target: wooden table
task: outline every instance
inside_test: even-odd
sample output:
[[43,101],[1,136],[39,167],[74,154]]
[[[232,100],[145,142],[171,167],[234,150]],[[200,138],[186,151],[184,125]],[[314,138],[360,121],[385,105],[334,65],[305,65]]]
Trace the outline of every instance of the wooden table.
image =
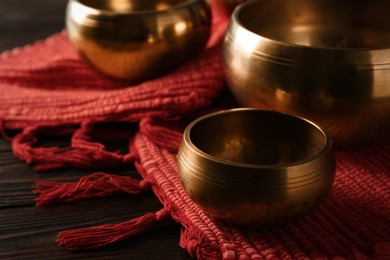
[[[57,246],[55,240],[59,231],[125,221],[141,215],[161,209],[162,205],[151,192],[146,194],[135,196],[120,195],[111,197],[87,200],[48,207],[35,207],[34,202],[35,196],[31,190],[37,180],[74,181],[91,172],[74,170],[66,170],[37,173],[33,171],[32,167],[18,160],[13,154],[9,142],[0,138],[0,259],[190,259],[189,254],[179,247],[180,225],[174,222],[165,226],[126,240],[115,245],[92,251],[71,253]],[[24,45],[46,37],[63,29],[66,4],[67,0],[0,0],[0,52],[16,47]],[[133,169],[120,169],[109,173],[130,174],[136,177],[138,173]]]

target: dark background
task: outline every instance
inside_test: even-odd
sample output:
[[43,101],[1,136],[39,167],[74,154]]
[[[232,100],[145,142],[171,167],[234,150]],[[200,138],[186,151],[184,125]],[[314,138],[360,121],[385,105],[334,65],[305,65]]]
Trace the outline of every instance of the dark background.
[[3,51],[18,46],[22,46],[33,42],[39,39],[43,39],[56,32],[58,32],[65,28],[65,12],[67,1],[65,0],[0,0],[0,50]]

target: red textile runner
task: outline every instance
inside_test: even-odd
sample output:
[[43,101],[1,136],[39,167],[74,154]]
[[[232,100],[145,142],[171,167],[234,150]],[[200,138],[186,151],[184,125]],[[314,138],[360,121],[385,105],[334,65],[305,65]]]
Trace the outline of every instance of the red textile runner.
[[[57,243],[70,250],[87,249],[99,247],[142,233],[171,218],[182,225],[180,244],[191,256],[201,259],[390,259],[390,146],[345,147],[336,149],[337,167],[335,182],[330,195],[320,206],[302,218],[284,225],[263,230],[235,226],[212,219],[190,200],[181,185],[177,174],[176,157],[184,126],[198,114],[221,107],[215,103],[217,98],[225,86],[220,56],[220,43],[229,18],[229,11],[212,1],[213,19],[212,38],[202,54],[163,77],[131,86],[126,82],[107,78],[92,70],[80,60],[68,41],[65,31],[29,46],[12,50],[0,55],[0,129],[5,138],[9,129],[17,130],[18,134],[12,138],[12,145],[15,155],[38,170],[44,170],[65,167],[76,167],[101,170],[106,168],[134,164],[144,180],[137,181],[125,176],[110,175],[100,172],[87,176],[76,183],[39,182],[35,188],[38,195],[36,205],[46,205],[99,196],[108,196],[117,192],[136,194],[152,189],[164,206],[161,210],[121,223],[61,232]],[[70,147],[38,147],[38,137],[47,135],[68,136],[71,141]],[[101,141],[110,136],[129,142],[130,152],[126,154],[107,151]],[[100,128],[99,123],[131,122],[137,126],[130,129],[114,128]]]

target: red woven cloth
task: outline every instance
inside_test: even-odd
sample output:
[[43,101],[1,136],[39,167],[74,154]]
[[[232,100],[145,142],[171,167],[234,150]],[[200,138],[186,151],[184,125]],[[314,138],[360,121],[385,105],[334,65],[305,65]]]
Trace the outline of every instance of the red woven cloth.
[[[201,259],[390,259],[390,146],[354,147],[336,148],[337,169],[335,182],[330,195],[320,206],[302,218],[288,224],[263,230],[234,226],[212,219],[190,200],[181,185],[177,173],[176,156],[184,126],[198,114],[218,108],[216,98],[225,87],[220,56],[220,43],[229,18],[227,11],[213,1],[213,30],[209,44],[202,54],[165,76],[135,85],[106,78],[91,69],[80,60],[68,41],[65,31],[35,44],[0,54],[0,117],[1,129],[5,137],[9,129],[17,130],[18,134],[12,138],[12,146],[16,156],[34,166],[37,171],[71,166],[99,170],[109,167],[134,163],[143,179],[140,183],[126,176],[107,175],[101,172],[85,177],[77,183],[39,182],[36,188],[38,205],[66,202],[97,196],[108,196],[118,191],[136,195],[151,188],[163,204],[162,210],[126,222],[79,230],[62,232],[59,236],[59,244],[71,250],[99,247],[150,230],[157,223],[162,223],[170,217],[182,225],[180,244],[191,256]],[[69,136],[71,143],[69,147],[37,147],[37,138],[47,135]],[[130,153],[108,152],[101,141],[109,136],[129,142]],[[101,128],[101,123],[125,122],[134,124],[130,130],[119,127]]]
[[[176,151],[169,150],[163,145],[155,140],[157,135],[141,132],[135,137],[135,146],[139,152],[138,165],[144,178],[153,180],[155,192],[161,196],[163,201],[170,204],[172,217],[183,225],[181,244],[191,255],[200,259],[347,259],[390,259],[390,146],[382,146],[354,148],[340,148],[336,149],[337,168],[335,181],[329,197],[317,208],[309,214],[298,220],[285,225],[264,230],[234,226],[216,221],[209,217],[195,204],[188,198],[180,183],[177,172],[176,161]],[[153,126],[156,122],[144,119],[141,123]]]

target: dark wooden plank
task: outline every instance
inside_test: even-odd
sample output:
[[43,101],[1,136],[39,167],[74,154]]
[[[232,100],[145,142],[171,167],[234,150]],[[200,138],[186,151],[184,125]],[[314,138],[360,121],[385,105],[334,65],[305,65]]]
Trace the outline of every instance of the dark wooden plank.
[[0,51],[2,51],[29,44],[37,40],[43,39],[56,32],[63,30],[65,26],[65,13],[67,0],[54,0],[50,1],[46,0],[36,0],[32,1],[20,0],[0,0]]
[[[0,146],[6,156],[0,158],[0,180],[0,259],[40,259],[50,257],[57,259],[130,259],[139,259],[144,257],[145,252],[154,259],[189,259],[189,255],[179,247],[180,225],[173,222],[164,227],[153,230],[147,233],[101,249],[87,252],[70,253],[58,247],[55,242],[57,233],[64,230],[100,225],[110,223],[119,223],[147,213],[159,210],[162,206],[153,193],[149,192],[135,196],[127,195],[115,195],[111,197],[92,199],[46,207],[34,207],[35,194],[31,190],[37,180],[74,181],[91,172],[71,169],[60,170],[37,173],[33,171],[32,167],[16,159],[11,153],[10,144],[1,139]],[[133,168],[128,169],[116,169],[114,173],[124,175],[130,175],[136,178],[140,178]],[[23,258],[28,254],[29,258]]]
[[118,223],[155,210],[161,206],[152,194],[144,194],[136,197],[128,196],[117,196],[48,207],[22,207],[14,209],[4,209],[0,211],[0,223],[3,228],[0,237],[0,258],[11,259],[17,259],[24,256],[27,251],[31,259],[38,259],[38,256],[49,256],[57,259],[66,258],[71,255],[73,257],[87,257],[93,259],[127,259],[131,258],[139,259],[146,254],[153,254],[158,257],[149,259],[185,259],[189,257],[178,247],[180,227],[174,222],[166,226],[124,241],[115,245],[101,249],[88,252],[70,253],[58,247],[55,243],[57,232],[64,230],[99,225],[107,223]]

